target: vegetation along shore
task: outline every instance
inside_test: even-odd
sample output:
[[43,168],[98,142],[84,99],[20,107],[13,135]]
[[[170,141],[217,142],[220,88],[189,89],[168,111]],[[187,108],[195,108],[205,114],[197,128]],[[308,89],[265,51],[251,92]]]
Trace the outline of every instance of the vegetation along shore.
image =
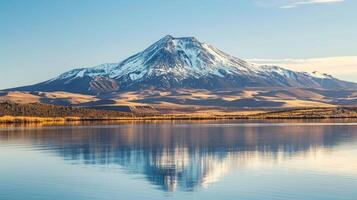
[[27,123],[50,122],[58,122],[89,121],[131,120],[184,120],[227,119],[313,119],[346,118],[357,118],[357,107],[341,107],[311,108],[293,108],[274,111],[264,110],[266,111],[251,113],[221,113],[223,112],[215,113],[191,113],[169,114],[162,114],[158,113],[145,115],[128,112],[124,112],[105,110],[101,110],[89,108],[80,108],[65,106],[57,106],[37,103],[29,104],[22,104],[7,102],[2,102],[0,105],[0,123]]

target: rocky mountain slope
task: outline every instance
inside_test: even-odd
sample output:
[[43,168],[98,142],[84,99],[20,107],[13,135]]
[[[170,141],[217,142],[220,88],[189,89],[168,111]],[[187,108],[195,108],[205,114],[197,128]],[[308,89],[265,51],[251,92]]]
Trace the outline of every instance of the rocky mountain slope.
[[132,56],[119,63],[105,64],[89,68],[85,68],[75,69],[64,73],[52,79],[38,84],[10,89],[8,90],[25,91],[41,91],[46,92],[61,91],[75,93],[95,95],[116,92],[130,91],[142,89],[171,90],[181,88],[216,90],[224,90],[253,87],[278,87],[309,88],[334,89],[346,89],[357,88],[357,84],[336,79],[329,75],[316,73],[298,72],[286,69],[276,66],[262,66],[247,62],[238,58],[229,55],[208,44],[200,42],[196,38],[190,37],[175,38],[168,35],[153,44],[143,51]]

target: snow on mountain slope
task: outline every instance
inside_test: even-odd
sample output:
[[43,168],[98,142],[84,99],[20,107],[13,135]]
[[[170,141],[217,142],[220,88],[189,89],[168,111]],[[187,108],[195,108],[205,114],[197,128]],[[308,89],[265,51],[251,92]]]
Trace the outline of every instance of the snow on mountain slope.
[[50,80],[51,81],[57,80],[58,79],[62,79],[75,78],[87,76],[93,77],[96,76],[103,76],[110,73],[114,67],[118,66],[118,64],[116,63],[105,63],[107,64],[103,64],[90,68],[84,68],[74,69],[64,73],[55,78]]
[[321,88],[339,88],[352,87],[357,88],[357,84],[338,80],[328,75],[316,73],[297,72],[276,66],[261,66],[247,62],[229,55],[205,43],[199,42],[196,38],[190,37],[175,38],[169,35],[153,44],[143,51],[132,56],[119,63],[104,64],[90,68],[86,68],[74,69],[48,81],[38,84],[16,89],[31,90],[61,90],[82,93],[100,93],[148,88],[166,89],[185,88],[222,89],[246,87],[282,87]]
[[111,64],[101,65],[91,68],[76,69],[58,76],[63,79],[66,78],[86,75],[89,76],[106,76],[110,78],[118,79],[128,76],[133,81],[143,78],[145,74],[149,76],[156,75],[174,74],[177,78],[184,78],[193,77],[198,78],[209,74],[223,76],[220,72],[224,71],[226,73],[231,74],[238,73],[242,74],[251,72],[253,70],[257,71],[258,67],[239,59],[230,56],[207,44],[198,42],[195,38],[188,37],[186,38],[174,38],[171,36],[166,36],[145,50],[129,58],[118,64]]

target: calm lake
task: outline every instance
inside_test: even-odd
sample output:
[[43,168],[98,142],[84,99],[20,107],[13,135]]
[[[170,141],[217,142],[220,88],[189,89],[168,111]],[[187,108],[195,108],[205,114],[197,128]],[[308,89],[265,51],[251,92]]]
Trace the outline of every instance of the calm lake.
[[357,200],[357,123],[246,123],[230,121],[226,122],[194,122],[129,123],[116,125],[91,125],[35,127],[0,127],[0,200],[62,200],[66,199],[77,200],[107,200],[126,199],[130,200],[191,199],[274,200],[278,199],[285,200]]

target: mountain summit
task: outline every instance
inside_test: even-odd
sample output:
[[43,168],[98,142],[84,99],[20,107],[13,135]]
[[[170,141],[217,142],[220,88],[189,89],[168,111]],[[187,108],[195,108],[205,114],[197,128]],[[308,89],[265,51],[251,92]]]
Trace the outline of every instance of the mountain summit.
[[95,67],[75,69],[64,73],[55,78],[38,84],[13,89],[11,90],[32,91],[63,91],[75,93],[92,94],[96,94],[117,91],[122,91],[144,89],[152,88],[169,90],[179,88],[190,88],[214,90],[221,89],[252,87],[283,87],[316,88],[335,89],[352,87],[357,88],[357,84],[339,80],[330,76],[317,73],[298,72],[286,69],[276,66],[262,66],[247,62],[238,58],[231,56],[208,44],[199,41],[193,37],[183,37],[177,38],[167,35],[144,50],[118,63],[104,64]]

